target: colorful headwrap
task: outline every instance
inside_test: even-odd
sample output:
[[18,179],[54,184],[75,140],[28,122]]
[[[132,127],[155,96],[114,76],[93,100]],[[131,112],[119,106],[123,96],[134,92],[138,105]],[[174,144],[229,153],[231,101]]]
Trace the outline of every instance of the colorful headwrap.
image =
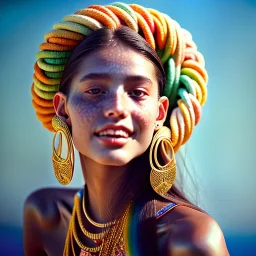
[[92,5],[87,8],[79,10],[74,14],[65,16],[62,21],[53,26],[53,30],[44,35],[45,42],[40,45],[40,52],[36,55],[37,60],[34,66],[34,71],[33,82],[31,90],[32,96],[32,104],[36,111],[36,116],[48,130],[54,131],[51,122],[52,118],[55,114],[52,100],[55,94],[59,89],[61,76],[68,58],[77,44],[92,32],[98,29],[105,27],[115,29],[122,25],[127,26],[141,34],[153,49],[155,49],[164,65],[167,79],[163,94],[168,97],[170,101],[169,121],[171,132],[171,138],[175,152],[189,139],[195,126],[199,122],[201,114],[201,108],[205,103],[207,96],[207,86],[208,77],[205,67],[204,58],[193,41],[190,33],[186,30],[181,28],[179,24],[168,16],[153,9],[145,8],[136,4],[127,4],[118,2],[107,6]]

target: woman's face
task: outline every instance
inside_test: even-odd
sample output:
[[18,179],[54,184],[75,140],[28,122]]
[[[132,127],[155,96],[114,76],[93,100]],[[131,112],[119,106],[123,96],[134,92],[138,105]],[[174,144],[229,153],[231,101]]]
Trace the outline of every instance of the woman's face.
[[157,120],[161,119],[163,115],[158,113],[164,110],[160,107],[161,101],[158,97],[158,86],[155,67],[151,62],[131,49],[118,44],[118,46],[105,48],[87,55],[81,63],[78,70],[71,83],[71,89],[68,98],[63,105],[68,116],[67,120],[72,129],[72,135],[74,144],[76,148],[83,156],[103,165],[123,166],[146,151],[151,141]]

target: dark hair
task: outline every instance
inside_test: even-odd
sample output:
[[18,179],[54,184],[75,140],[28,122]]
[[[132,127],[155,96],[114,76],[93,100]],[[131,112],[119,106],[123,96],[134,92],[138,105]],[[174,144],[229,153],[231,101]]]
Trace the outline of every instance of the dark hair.
[[104,28],[97,30],[80,42],[78,46],[74,50],[69,58],[67,62],[61,78],[60,87],[59,91],[60,91],[67,95],[69,91],[71,82],[77,70],[79,65],[86,55],[92,52],[94,52],[105,47],[109,47],[114,46],[120,43],[134,50],[143,56],[154,64],[156,71],[158,81],[159,89],[159,93],[161,96],[165,83],[165,73],[164,68],[157,54],[145,40],[136,32],[126,26],[122,26],[115,30]]
[[[90,35],[80,42],[78,46],[74,50],[68,60],[63,73],[61,80],[60,87],[60,91],[67,95],[69,91],[71,82],[77,70],[79,65],[86,55],[105,47],[114,46],[120,43],[132,49],[140,54],[146,58],[153,63],[156,69],[157,73],[157,77],[159,85],[159,94],[162,95],[163,90],[165,83],[166,78],[164,68],[159,57],[154,49],[147,43],[145,39],[136,32],[126,26],[122,26],[115,30],[104,28],[95,31]],[[177,187],[173,186],[169,192],[170,198],[173,202],[185,204],[189,206],[194,208],[199,209],[198,207],[190,203],[183,194]]]
[[[155,50],[136,32],[125,26],[122,26],[115,30],[103,28],[94,32],[79,43],[68,60],[63,73],[60,84],[60,91],[68,96],[71,82],[78,69],[78,67],[83,59],[89,54],[105,47],[115,46],[121,44],[137,52],[153,63],[156,69],[159,91],[159,95],[162,95],[166,79],[164,68]],[[144,255],[157,255],[156,244],[156,232],[150,232],[150,230],[156,230],[156,225],[154,201],[145,205],[152,195],[156,199],[159,197],[150,186],[149,177],[149,173],[150,168],[147,156],[150,150],[148,150],[138,159],[134,159],[137,161],[137,166],[140,166],[140,172],[134,169],[129,174],[127,187],[132,186],[138,186],[139,188],[135,196],[141,206],[142,217],[139,217],[141,226],[140,230],[142,239],[139,243]],[[168,201],[183,205],[202,211],[201,209],[189,201],[180,189],[179,190],[174,184],[168,193]],[[130,195],[120,194],[117,208],[121,210],[122,201]],[[145,186],[140,186],[140,184],[145,184]]]

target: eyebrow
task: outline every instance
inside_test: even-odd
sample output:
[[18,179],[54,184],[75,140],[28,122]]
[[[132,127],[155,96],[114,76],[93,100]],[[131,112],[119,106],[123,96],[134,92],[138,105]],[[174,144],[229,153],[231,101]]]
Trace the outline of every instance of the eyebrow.
[[125,82],[136,82],[143,83],[147,83],[151,85],[153,85],[153,84],[152,80],[147,77],[140,75],[130,75],[132,76],[128,76],[125,78]]
[[[80,79],[80,82],[84,82],[90,80],[111,80],[112,78],[112,76],[110,74],[106,73],[90,73],[88,74],[87,74]],[[126,81],[124,82],[133,82],[148,83],[152,85],[154,85],[153,84],[152,80],[145,76],[139,75],[127,75],[124,80]]]
[[111,76],[109,74],[105,73],[90,73],[84,76],[80,79],[80,82],[84,82],[88,80],[101,80],[99,79],[110,80],[111,78]]

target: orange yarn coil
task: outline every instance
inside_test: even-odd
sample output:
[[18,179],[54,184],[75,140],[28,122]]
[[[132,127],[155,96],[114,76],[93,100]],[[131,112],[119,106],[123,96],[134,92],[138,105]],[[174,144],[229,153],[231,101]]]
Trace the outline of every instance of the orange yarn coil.
[[[65,16],[62,21],[54,25],[52,30],[44,35],[45,41],[39,47],[41,51],[37,55],[37,61],[34,66],[34,82],[31,88],[32,100],[32,104],[36,112],[37,117],[48,130],[53,131],[51,120],[55,112],[53,107],[52,98],[57,91],[53,91],[54,87],[58,88],[60,81],[60,77],[66,60],[78,43],[86,37],[87,33],[104,27],[115,29],[123,25],[127,26],[143,35],[143,36],[152,48],[156,50],[163,63],[166,63],[171,57],[174,62],[166,71],[167,81],[171,84],[166,84],[168,93],[167,97],[171,100],[172,108],[170,112],[169,122],[171,130],[171,138],[175,153],[190,137],[194,128],[198,123],[201,117],[201,108],[205,103],[207,96],[207,89],[208,75],[205,69],[205,64],[203,55],[198,51],[195,43],[193,42],[191,34],[168,16],[156,10],[149,8],[145,8],[137,4],[127,4],[118,2],[106,6],[92,5],[87,8],[79,10],[73,14]],[[172,79],[167,78],[171,75]]]

